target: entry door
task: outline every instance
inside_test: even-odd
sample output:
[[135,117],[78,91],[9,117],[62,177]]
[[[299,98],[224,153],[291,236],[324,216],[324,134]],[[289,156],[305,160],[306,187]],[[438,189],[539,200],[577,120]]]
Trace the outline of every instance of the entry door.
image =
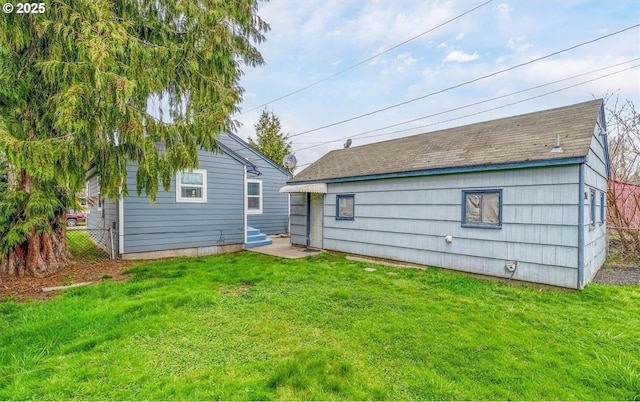
[[323,245],[322,240],[323,214],[323,202],[324,194],[311,193],[310,214],[310,220],[309,243],[310,248],[322,249]]

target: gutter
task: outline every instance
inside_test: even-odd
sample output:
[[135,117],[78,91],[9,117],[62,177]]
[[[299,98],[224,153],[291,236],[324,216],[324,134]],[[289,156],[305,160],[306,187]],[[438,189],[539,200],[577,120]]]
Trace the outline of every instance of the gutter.
[[452,167],[395,172],[355,176],[351,176],[327,178],[322,178],[307,180],[290,180],[286,183],[290,185],[321,183],[332,183],[358,181],[394,178],[424,176],[476,172],[527,168],[557,166],[577,164],[585,163],[587,159],[585,155],[580,157],[575,157],[558,159],[505,163],[468,166]]

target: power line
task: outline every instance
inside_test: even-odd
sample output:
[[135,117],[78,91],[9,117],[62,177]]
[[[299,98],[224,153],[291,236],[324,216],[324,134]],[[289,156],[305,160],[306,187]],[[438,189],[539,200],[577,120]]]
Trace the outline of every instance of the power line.
[[541,57],[536,58],[520,64],[479,77],[450,87],[399,103],[370,112],[312,129],[288,136],[291,138],[321,130],[326,128],[335,126],[369,116],[401,106],[461,87],[473,83],[528,65],[557,55],[607,38],[638,27],[640,24],[634,25],[606,35],[563,49]]
[[527,101],[543,97],[582,85],[607,77],[640,67],[640,65],[636,65],[631,67],[608,74],[588,80],[562,88],[528,98],[517,101],[511,103],[477,112],[460,117],[420,126],[415,127],[408,129],[362,137],[360,138],[370,138],[393,134],[427,127],[439,124],[450,122],[492,111],[515,105]]
[[[400,133],[450,122],[501,109],[521,103],[553,94],[582,85],[636,68],[640,67],[640,65],[636,65],[630,67],[575,84],[555,90],[493,108],[487,109],[473,113],[458,117],[440,121],[424,125],[401,130],[368,136],[360,137],[363,138],[371,138]],[[566,80],[564,79],[552,83],[539,86],[490,99],[451,109],[431,115],[434,116],[443,114],[484,103],[523,92]],[[346,139],[346,138],[336,140],[328,141],[322,144],[301,148],[295,151],[296,152],[335,142],[340,142]],[[640,60],[639,58],[630,61]],[[593,72],[600,71],[595,69]],[[373,130],[369,132],[379,131]],[[586,73],[580,75],[590,74]]]
[[[334,142],[339,142],[351,137],[351,139],[379,131],[399,126],[418,121],[463,109],[515,95],[544,87],[573,79],[605,70],[640,60],[639,58],[629,60],[590,71],[550,82],[525,89],[484,100],[472,103],[462,106],[408,120],[356,134],[341,139],[325,142],[315,142],[314,145],[298,149],[297,151],[308,149]],[[397,131],[400,132],[415,129],[416,127],[410,128],[412,129]],[[362,137],[365,138],[370,138],[374,136]]]
[[494,0],[489,0],[484,3],[469,10],[436,26],[415,36],[374,55],[368,58],[331,75],[307,85],[299,89],[257,106],[236,115],[242,115],[251,111],[262,108],[268,105],[303,91],[353,69],[402,46],[437,29],[454,21],[492,2]]

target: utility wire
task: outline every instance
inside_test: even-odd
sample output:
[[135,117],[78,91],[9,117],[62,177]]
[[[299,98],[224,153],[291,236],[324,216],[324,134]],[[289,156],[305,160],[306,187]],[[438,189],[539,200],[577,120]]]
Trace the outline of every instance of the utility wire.
[[[521,103],[553,94],[582,85],[604,78],[640,67],[640,65],[635,65],[622,70],[617,71],[575,84],[552,91],[503,105],[458,117],[440,121],[424,125],[396,131],[361,137],[362,138],[371,138],[400,133],[423,128],[454,121],[505,108],[511,106]],[[504,96],[499,97],[480,102],[475,103],[434,114],[433,116],[442,114],[458,110],[504,97]],[[345,138],[336,140],[330,141],[323,144],[315,145],[298,149],[295,152],[335,142],[340,142],[346,139]],[[519,91],[505,96],[513,95],[525,91]],[[305,166],[307,165],[301,165],[298,167]],[[540,88],[539,87],[532,88],[530,89]]]
[[445,123],[458,120],[465,118],[511,106],[531,100],[550,95],[586,84],[592,82],[617,74],[640,67],[640,65],[636,65],[631,67],[588,80],[562,88],[517,101],[511,103],[477,112],[460,117],[429,124],[392,132],[360,137],[363,138],[370,138],[393,134],[428,127],[433,125]]
[[636,24],[609,34],[563,49],[541,57],[536,58],[520,64],[479,77],[450,87],[399,103],[346,119],[309,130],[288,136],[291,138],[325,129],[369,116],[401,106],[461,87],[473,83],[528,65],[557,55],[616,35],[640,26],[640,24]]
[[[605,70],[640,60],[640,58],[636,58],[630,60],[576,75],[532,87],[518,91],[488,99],[472,103],[466,105],[443,111],[401,122],[355,134],[345,138],[326,142],[315,142],[313,146],[306,147],[298,149],[298,151],[303,150],[330,143],[342,141],[351,138],[351,139],[372,133],[403,125],[433,117],[474,106],[530,91],[544,87],[573,79]],[[370,138],[373,136],[363,137],[364,138]],[[409,130],[417,128],[416,127],[409,129]]]
[[251,111],[262,108],[270,104],[294,95],[346,72],[366,63],[380,56],[398,48],[408,43],[433,31],[456,20],[492,2],[494,0],[489,0],[484,3],[469,10],[436,26],[415,36],[389,48],[366,59],[335,73],[305,86],[299,89],[262,104],[254,107],[236,115],[237,116],[242,115]]

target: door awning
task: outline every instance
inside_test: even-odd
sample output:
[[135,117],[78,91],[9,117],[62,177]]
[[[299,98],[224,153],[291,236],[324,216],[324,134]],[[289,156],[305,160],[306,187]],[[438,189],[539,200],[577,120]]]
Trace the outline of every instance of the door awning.
[[283,187],[278,191],[281,193],[320,193],[324,194],[327,193],[327,183],[312,183],[310,184],[292,185],[288,185]]

